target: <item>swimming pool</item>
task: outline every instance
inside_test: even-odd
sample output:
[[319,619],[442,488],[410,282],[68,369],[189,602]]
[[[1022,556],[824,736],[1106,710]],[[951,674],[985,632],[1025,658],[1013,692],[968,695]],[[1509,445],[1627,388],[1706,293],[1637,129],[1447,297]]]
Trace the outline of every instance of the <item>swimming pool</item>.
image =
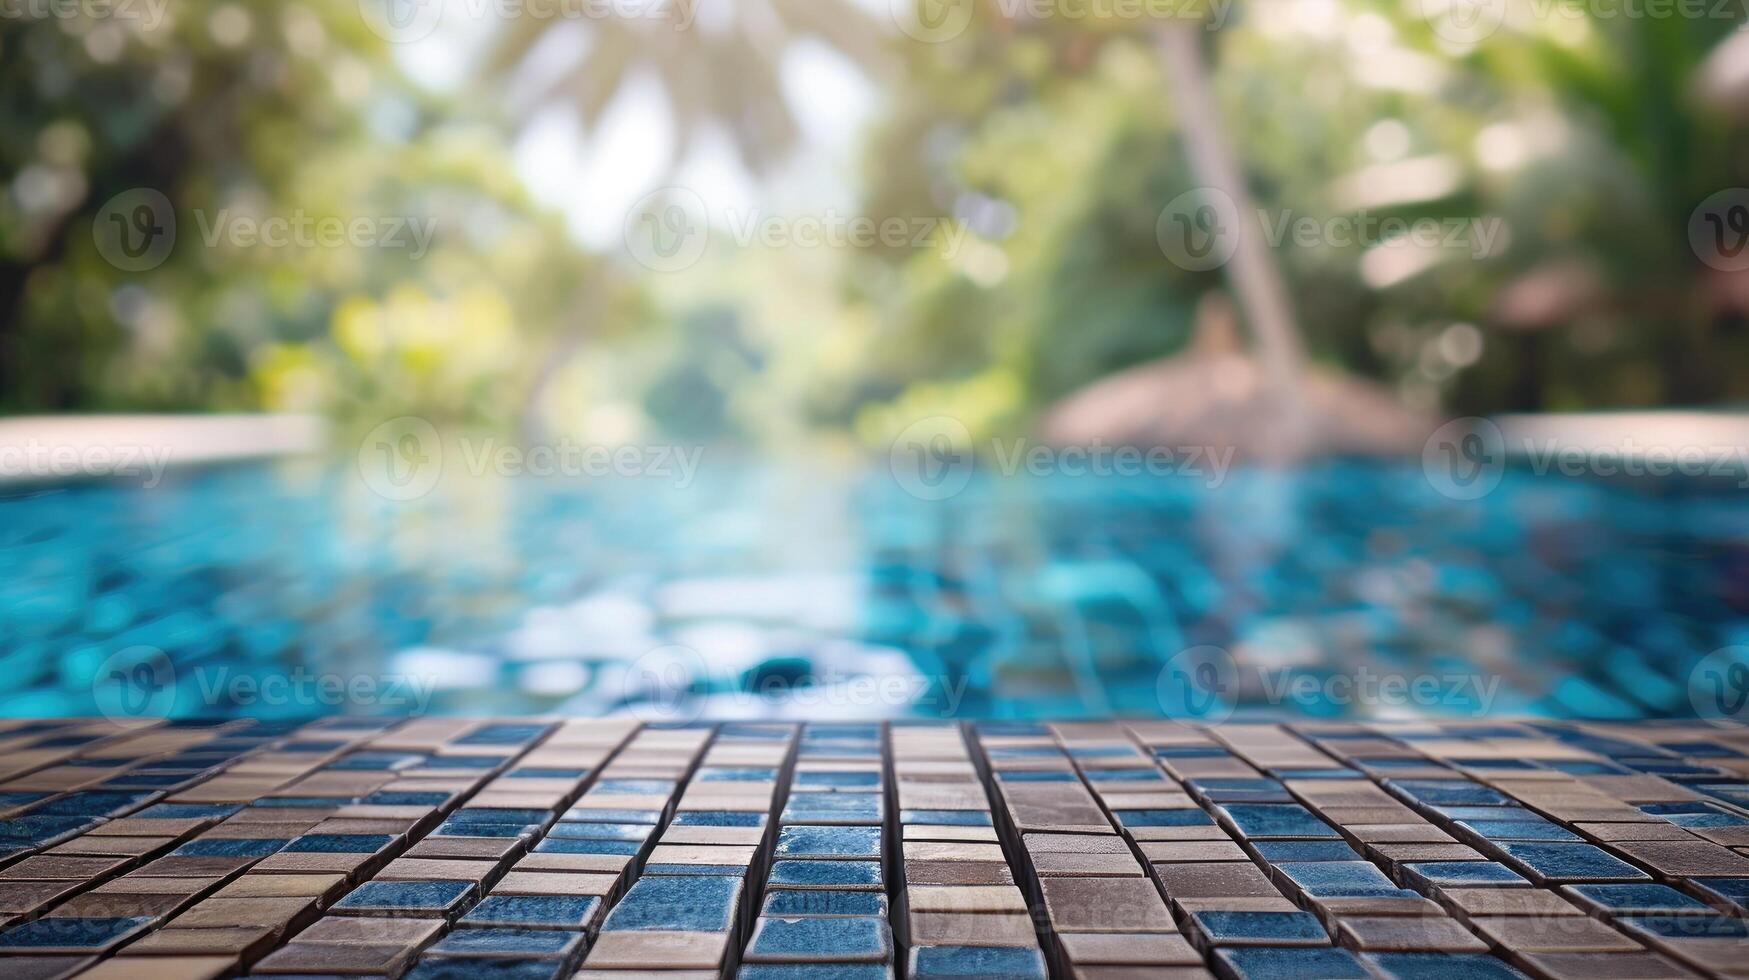
[[347,466],[294,459],[175,472],[154,490],[97,483],[7,488],[0,498],[0,714],[300,717],[328,713],[640,713],[648,720],[737,717],[1066,717],[1171,713],[1372,717],[1535,715],[1600,718],[1691,716],[1711,694],[1749,693],[1711,652],[1749,641],[1749,497],[1731,483],[1573,479],[1509,470],[1496,490],[1473,502],[1440,495],[1415,465],[1336,460],[1287,471],[1236,468],[1216,487],[1199,478],[979,477],[945,499],[918,499],[886,470],[707,464],[691,480],[504,477],[448,482],[415,501],[385,499]]

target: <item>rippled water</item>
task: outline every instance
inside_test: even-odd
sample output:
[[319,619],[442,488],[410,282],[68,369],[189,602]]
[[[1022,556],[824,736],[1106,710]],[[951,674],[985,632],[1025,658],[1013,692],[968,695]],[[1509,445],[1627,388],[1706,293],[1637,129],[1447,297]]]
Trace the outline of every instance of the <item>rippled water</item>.
[[1342,461],[1291,472],[1235,470],[1222,485],[1152,478],[986,478],[942,502],[911,497],[887,473],[751,467],[701,472],[697,481],[489,479],[446,485],[414,503],[383,500],[343,467],[291,461],[184,472],[153,491],[96,484],[7,490],[0,500],[0,714],[307,715],[330,712],[641,712],[648,716],[1019,717],[1227,710],[1370,716],[1518,713],[1599,717],[1690,715],[1708,685],[1694,668],[1714,649],[1749,642],[1749,496],[1734,487],[1679,481],[1608,483],[1510,473],[1494,493],[1469,503],[1435,493],[1416,467]]

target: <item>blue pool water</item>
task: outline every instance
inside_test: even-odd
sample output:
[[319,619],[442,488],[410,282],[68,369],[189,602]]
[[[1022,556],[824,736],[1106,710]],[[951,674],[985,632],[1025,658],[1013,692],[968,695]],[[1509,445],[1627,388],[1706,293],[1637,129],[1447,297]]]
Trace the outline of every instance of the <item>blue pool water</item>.
[[487,479],[445,486],[413,503],[374,495],[349,467],[290,461],[184,471],[153,490],[99,484],[0,489],[0,715],[230,714],[619,712],[668,717],[1018,717],[1225,711],[1387,717],[1510,714],[1599,717],[1687,716],[1719,675],[1695,671],[1712,650],[1749,642],[1749,496],[1735,487],[1677,481],[1601,482],[1510,472],[1494,492],[1474,502],[1447,500],[1411,465],[1333,462],[1290,472],[1235,470],[1222,486],[1155,478],[981,478],[947,501],[917,500],[886,472],[740,467],[702,471],[690,487],[652,479]]

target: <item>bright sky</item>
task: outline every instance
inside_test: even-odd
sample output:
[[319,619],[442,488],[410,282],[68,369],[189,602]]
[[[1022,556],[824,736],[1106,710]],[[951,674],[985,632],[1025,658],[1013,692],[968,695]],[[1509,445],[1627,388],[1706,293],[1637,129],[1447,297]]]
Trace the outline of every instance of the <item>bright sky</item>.
[[[573,110],[559,104],[534,111],[513,147],[516,169],[537,199],[566,213],[573,234],[585,244],[600,249],[618,244],[627,211],[656,185],[675,138],[659,84],[647,78],[633,80],[608,108],[596,134],[584,134]],[[681,168],[677,182],[698,192],[710,204],[714,216],[759,206],[793,210],[847,209],[854,202],[854,176],[859,136],[878,107],[879,92],[859,70],[832,49],[812,42],[791,46],[781,70],[791,109],[803,128],[803,147],[789,166],[762,189],[741,167],[725,137],[708,135]],[[490,36],[468,12],[497,8],[480,0],[442,0],[448,5],[436,31],[421,41],[396,46],[399,62],[413,77],[436,90],[453,91],[466,82],[473,63]],[[535,49],[533,74],[557,67],[580,45],[561,42]],[[886,0],[856,0],[883,23],[889,23]],[[706,4],[750,2],[746,0],[699,0],[698,29],[711,29]],[[555,54],[554,64],[543,64],[542,54]]]

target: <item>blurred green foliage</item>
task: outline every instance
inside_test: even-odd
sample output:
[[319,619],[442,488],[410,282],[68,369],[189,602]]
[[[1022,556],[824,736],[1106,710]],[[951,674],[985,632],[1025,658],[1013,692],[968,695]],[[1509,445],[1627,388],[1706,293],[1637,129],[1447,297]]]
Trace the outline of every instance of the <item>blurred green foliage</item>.
[[[514,421],[544,338],[572,307],[572,291],[592,262],[569,241],[560,221],[533,208],[509,166],[501,130],[406,83],[350,0],[178,2],[158,25],[139,17],[0,18],[0,163],[9,192],[0,203],[0,403],[9,410],[206,409],[314,410],[374,419],[406,411],[485,422]],[[106,201],[141,187],[162,192],[176,215],[176,243],[161,266],[129,272],[107,262],[98,247]],[[392,247],[268,245],[229,233],[242,218],[361,220]],[[410,246],[412,226],[434,232],[427,254]],[[617,303],[621,288],[598,278],[594,283]]]
[[[1006,19],[998,3],[980,4],[971,30],[942,44],[871,35],[805,2],[777,4],[786,31],[733,21],[730,33],[595,25],[609,40],[552,89],[592,124],[641,63],[660,73],[686,147],[706,122],[726,124],[738,155],[756,172],[775,168],[796,141],[791,113],[752,111],[783,91],[748,36],[820,40],[868,66],[884,97],[859,180],[868,216],[962,221],[971,231],[961,248],[871,248],[824,256],[795,249],[735,249],[718,242],[686,285],[584,251],[525,195],[507,159],[512,123],[408,83],[350,0],[177,0],[156,29],[121,19],[0,17],[0,410],[301,409],[371,420],[408,412],[496,425],[573,423],[624,436],[654,427],[691,438],[784,438],[815,428],[876,440],[917,414],[952,411],[981,429],[1025,425],[1054,400],[1110,372],[1184,348],[1202,296],[1227,287],[1219,271],[1189,272],[1166,261],[1155,234],[1162,207],[1194,186],[1156,49],[1161,23]],[[1445,40],[1415,4],[1390,0],[1239,0],[1222,29],[1202,31],[1224,117],[1260,207],[1275,218],[1499,220],[1494,251],[1286,242],[1277,248],[1314,358],[1391,384],[1414,406],[1464,412],[1708,403],[1749,400],[1749,287],[1702,264],[1687,240],[1694,207],[1713,192],[1749,183],[1749,139],[1733,114],[1694,95],[1698,68],[1740,25],[1735,17],[1601,18],[1570,0],[1550,0],[1473,46]],[[433,249],[244,247],[202,241],[214,216],[296,214],[435,222]],[[178,213],[178,243],[162,267],[129,273],[103,260],[92,231],[107,201],[137,187],[162,190]],[[518,23],[486,70],[503,75],[538,44],[546,25]]]

